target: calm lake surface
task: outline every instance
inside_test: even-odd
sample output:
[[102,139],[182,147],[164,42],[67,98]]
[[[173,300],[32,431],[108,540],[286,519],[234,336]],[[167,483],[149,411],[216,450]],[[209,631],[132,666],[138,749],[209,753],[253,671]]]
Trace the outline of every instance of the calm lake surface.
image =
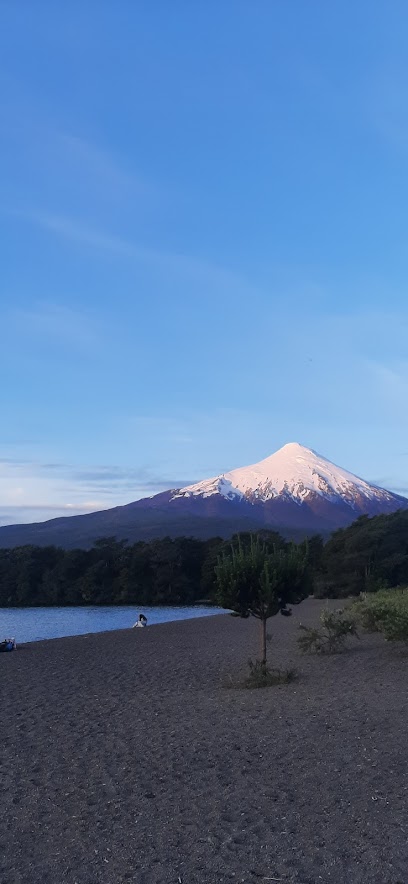
[[200,617],[223,613],[221,609],[206,606],[200,607],[150,607],[111,606],[107,607],[0,608],[0,641],[5,637],[15,637],[17,644],[26,642],[106,631],[132,627],[141,612],[148,618],[148,627],[154,624]]

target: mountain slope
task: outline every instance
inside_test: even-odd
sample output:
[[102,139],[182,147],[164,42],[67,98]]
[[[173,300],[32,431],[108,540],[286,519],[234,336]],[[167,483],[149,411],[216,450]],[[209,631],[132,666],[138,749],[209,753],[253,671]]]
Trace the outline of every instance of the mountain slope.
[[296,443],[289,443],[274,454],[256,464],[234,470],[181,489],[175,489],[119,507],[85,515],[66,517],[35,524],[7,526],[0,528],[0,547],[11,547],[29,543],[43,546],[53,544],[68,548],[90,546],[99,537],[112,535],[132,542],[166,536],[190,535],[203,539],[213,536],[229,537],[235,532],[263,527],[278,530],[286,536],[296,538],[317,532],[327,534],[337,528],[348,525],[364,513],[371,516],[408,508],[408,499],[399,496],[370,484],[337,466],[315,452]]

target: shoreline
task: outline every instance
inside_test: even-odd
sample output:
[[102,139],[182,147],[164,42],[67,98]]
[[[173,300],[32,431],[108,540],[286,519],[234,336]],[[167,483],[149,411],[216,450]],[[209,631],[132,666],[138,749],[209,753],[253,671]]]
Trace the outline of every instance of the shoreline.
[[56,607],[52,608],[46,607],[17,609],[9,608],[3,609],[3,618],[0,612],[0,629],[4,636],[14,635],[19,648],[25,643],[39,642],[68,637],[120,631],[133,628],[141,612],[148,617],[148,628],[157,624],[210,617],[224,613],[224,609],[218,607],[190,606],[146,606],[125,608],[116,606]]
[[[17,651],[21,648],[28,646],[40,644],[44,642],[58,642],[67,641],[71,639],[76,639],[87,638],[93,636],[119,636],[124,633],[128,633],[129,631],[133,631],[134,627],[130,626],[117,629],[103,630],[97,632],[81,633],[64,636],[39,639],[17,643]],[[202,617],[198,617],[175,620],[171,620],[158,623],[152,623],[147,625],[144,630],[161,627],[168,627],[192,621],[197,622],[203,621],[210,617],[215,618],[222,617],[230,613],[226,611],[218,614],[210,614]],[[137,633],[140,633],[140,628]]]
[[298,624],[315,625],[323,602],[308,600],[298,607],[291,618],[274,617],[269,625],[273,638],[269,651],[271,664],[300,669],[298,682],[262,690],[226,689],[225,678],[245,671],[248,657],[256,658],[258,647],[258,622],[222,615],[158,624],[163,629],[129,629],[25,643],[21,652],[1,655],[2,708],[9,711],[2,744],[2,816],[0,822],[0,880],[12,884],[178,884],[230,884],[235,881],[255,884],[272,877],[288,884],[396,884],[407,879],[408,853],[406,830],[405,748],[408,713],[406,698],[408,655],[377,636],[365,636],[344,654],[323,658],[299,656],[296,644]]

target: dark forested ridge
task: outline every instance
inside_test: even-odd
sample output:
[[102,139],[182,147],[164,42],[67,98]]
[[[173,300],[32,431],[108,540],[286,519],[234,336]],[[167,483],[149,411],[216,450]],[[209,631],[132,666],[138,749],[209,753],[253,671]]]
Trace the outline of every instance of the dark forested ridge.
[[387,515],[379,515],[372,518],[363,515],[349,527],[336,531],[325,545],[316,578],[315,592],[323,596],[339,597],[373,591],[380,588],[408,585],[408,511],[398,511]]
[[[99,538],[110,536],[133,544],[139,541],[148,542],[169,537],[174,540],[186,536],[204,541],[216,537],[227,539],[240,532],[267,530],[278,531],[288,539],[299,541],[314,531],[304,527],[289,527],[282,521],[277,524],[261,518],[262,513],[248,505],[242,511],[224,501],[221,505],[222,513],[197,514],[194,508],[195,500],[190,505],[192,509],[185,509],[177,504],[171,508],[159,505],[156,500],[162,496],[158,495],[150,500],[144,500],[103,511],[73,516],[62,517],[37,523],[0,526],[0,548],[8,549],[21,546],[57,547],[67,549],[90,549]],[[328,536],[330,532],[324,524],[318,528]]]
[[[42,547],[30,545],[0,550],[0,606],[105,605],[113,604],[160,605],[194,604],[200,600],[213,598],[215,584],[215,567],[219,554],[230,549],[231,541],[217,537],[206,541],[189,537],[167,538],[131,544],[111,537],[97,541],[91,549],[66,550],[54,546]],[[315,594],[322,596],[342,597],[389,586],[408,585],[408,511],[402,511],[387,515],[360,518],[349,527],[336,531],[325,545],[319,534],[300,543],[307,548],[310,568],[313,574]],[[284,547],[288,542],[275,532],[261,530],[260,535],[268,546]],[[248,542],[251,534],[240,534],[242,542]]]
[[[0,606],[107,605],[111,604],[166,605],[193,604],[202,599],[211,599],[215,583],[214,570],[218,555],[231,544],[219,538],[204,541],[182,537],[174,540],[166,538],[149,542],[138,542],[132,545],[110,538],[98,540],[91,550],[65,550],[54,547],[27,546],[0,550]],[[285,541],[278,535],[272,532],[262,534],[268,544],[285,545]],[[243,534],[243,542],[251,535]]]

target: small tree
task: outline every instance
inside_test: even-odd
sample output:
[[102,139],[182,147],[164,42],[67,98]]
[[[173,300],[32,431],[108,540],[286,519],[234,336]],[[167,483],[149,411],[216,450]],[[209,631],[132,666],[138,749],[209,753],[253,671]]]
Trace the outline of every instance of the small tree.
[[232,545],[230,552],[219,557],[215,570],[217,582],[217,601],[223,607],[231,610],[234,614],[245,618],[252,616],[260,620],[260,634],[261,664],[266,668],[266,620],[280,612],[289,616],[288,604],[297,604],[309,594],[310,584],[307,561],[307,549],[302,549],[292,544],[282,549],[273,548],[269,551],[259,537],[251,536],[249,547],[244,547],[239,538],[237,543]]

